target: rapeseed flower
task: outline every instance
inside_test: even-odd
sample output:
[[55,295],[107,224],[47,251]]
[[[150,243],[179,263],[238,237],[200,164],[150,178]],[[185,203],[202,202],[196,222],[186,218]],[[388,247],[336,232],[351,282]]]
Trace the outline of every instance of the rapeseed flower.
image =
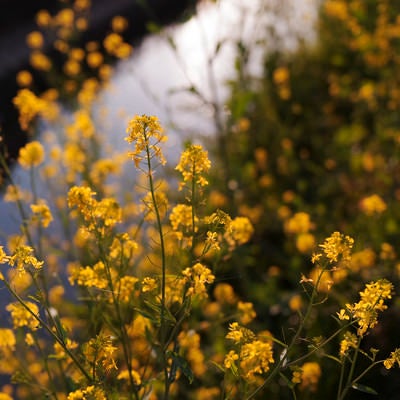
[[13,100],[13,104],[15,105],[18,110],[19,114],[19,122],[22,130],[28,130],[29,124],[36,116],[41,114],[44,110],[46,106],[46,102],[35,95],[31,90],[25,88],[20,90],[19,90]]
[[323,250],[324,255],[328,259],[330,263],[337,262],[340,260],[345,263],[351,261],[351,250],[355,241],[349,236],[342,234],[338,232],[334,232],[330,237],[326,238],[324,243],[319,245]]
[[342,309],[338,314],[339,319],[344,320],[352,318],[357,322],[358,326],[357,335],[362,336],[366,333],[368,329],[373,328],[378,324],[378,312],[386,310],[388,306],[383,302],[388,299],[391,299],[393,290],[393,284],[385,279],[380,279],[380,280],[366,284],[365,290],[360,293],[361,300],[353,305],[346,304],[346,309]]
[[32,247],[25,245],[18,245],[11,256],[9,257],[8,262],[10,266],[16,266],[17,272],[25,272],[26,267],[32,267],[36,270],[41,269],[44,263],[43,261],[38,261],[36,257],[33,255],[34,251]]
[[384,365],[386,369],[390,369],[397,363],[400,368],[400,348],[398,348],[396,349],[390,353],[390,356],[386,359],[384,361]]
[[134,151],[128,153],[134,161],[137,169],[146,156],[147,151],[150,158],[157,158],[163,166],[166,162],[160,147],[159,144],[167,140],[167,136],[164,135],[164,131],[159,122],[157,117],[144,115],[140,116],[136,115],[129,123],[126,131],[128,135],[125,139],[128,143],[134,143],[135,147]]
[[180,159],[175,169],[182,173],[183,178],[183,182],[180,183],[179,188],[181,191],[186,182],[192,182],[192,181],[201,186],[204,186],[208,184],[208,182],[204,175],[208,172],[211,166],[211,162],[208,158],[208,152],[204,150],[201,145],[189,145],[186,150],[181,153]]
[[35,330],[39,327],[39,323],[37,319],[33,315],[39,316],[39,310],[38,306],[34,303],[29,301],[25,301],[23,306],[21,303],[11,303],[6,306],[6,310],[10,312],[14,328],[17,328],[26,326],[31,329]]
[[319,364],[315,362],[306,362],[299,369],[294,371],[293,375],[292,382],[296,384],[300,384],[300,390],[308,390],[314,393],[317,389],[317,387],[321,374],[321,368]]
[[42,201],[37,204],[31,204],[30,206],[31,210],[33,213],[32,219],[34,220],[38,220],[41,225],[46,229],[53,220],[52,214],[48,205]]

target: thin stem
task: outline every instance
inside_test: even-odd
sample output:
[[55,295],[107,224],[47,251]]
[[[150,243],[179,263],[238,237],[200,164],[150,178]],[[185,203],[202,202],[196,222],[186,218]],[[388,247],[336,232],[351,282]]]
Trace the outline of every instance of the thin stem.
[[[159,235],[161,255],[161,300],[160,323],[160,337],[163,361],[164,377],[165,382],[164,391],[164,400],[168,400],[169,396],[170,383],[168,369],[168,362],[166,354],[165,343],[167,342],[166,321],[165,315],[166,313],[166,256],[164,238],[160,213],[155,195],[155,188],[154,184],[150,150],[149,145],[146,146],[147,170],[151,196],[154,207]],[[148,143],[148,138],[146,132],[146,126],[143,131],[145,142]]]
[[64,350],[82,373],[89,383],[93,381],[88,372],[86,371],[77,358],[67,347],[64,341],[58,337],[42,318],[34,313],[25,303],[23,299],[19,296],[9,284],[5,279],[3,281],[9,291],[24,308],[31,314],[50,335],[55,341],[59,343]]

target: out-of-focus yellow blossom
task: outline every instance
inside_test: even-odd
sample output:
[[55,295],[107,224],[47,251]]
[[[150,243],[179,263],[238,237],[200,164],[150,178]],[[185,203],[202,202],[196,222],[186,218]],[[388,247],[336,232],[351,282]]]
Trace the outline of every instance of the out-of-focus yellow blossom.
[[77,75],[81,72],[81,67],[80,63],[73,59],[70,59],[66,61],[63,66],[63,70],[66,75],[70,77],[73,77]]
[[81,109],[74,113],[74,118],[73,123],[66,128],[67,133],[69,138],[78,140],[82,137],[86,138],[90,138],[94,136],[95,131],[95,127],[93,123],[92,119],[88,111],[84,109]]
[[370,268],[375,265],[376,257],[376,253],[370,248],[368,248],[354,253],[353,252],[349,266],[352,271],[354,272],[358,272],[366,268]]
[[183,177],[183,182],[180,183],[179,189],[181,190],[186,182],[193,182],[200,185],[200,186],[204,186],[208,184],[208,182],[204,175],[208,172],[211,166],[211,162],[208,158],[208,152],[204,150],[201,145],[189,145],[181,154],[180,159],[175,169],[180,171]]
[[360,202],[360,209],[368,216],[370,216],[383,213],[387,208],[386,204],[380,196],[376,194],[367,197],[364,197]]
[[64,286],[60,285],[57,285],[50,288],[48,298],[49,296],[49,300],[50,304],[52,304],[56,305],[61,303],[63,295],[64,295],[65,291]]
[[105,49],[109,54],[114,56],[118,58],[127,58],[132,52],[132,46],[124,42],[122,36],[115,32],[108,35],[104,40],[103,45]]
[[32,267],[37,270],[42,268],[44,261],[38,261],[36,257],[32,255],[34,253],[34,249],[32,247],[25,245],[19,245],[12,254],[9,258],[8,262],[10,266],[16,266],[16,269],[20,272],[24,272],[27,267]]
[[309,253],[315,246],[315,236],[310,233],[300,233],[296,238],[296,248],[302,253]]
[[34,220],[38,220],[43,227],[46,228],[48,227],[50,223],[53,219],[52,214],[47,204],[45,204],[43,200],[37,204],[31,204],[30,206],[32,213],[33,211],[33,215],[32,219]]
[[38,49],[42,48],[44,43],[44,39],[42,33],[38,31],[33,31],[29,33],[26,38],[26,42],[29,47],[33,49]]
[[33,81],[33,79],[32,75],[29,71],[25,70],[24,70],[17,72],[16,80],[17,84],[21,87],[27,87],[31,85]]
[[221,389],[218,387],[201,387],[195,391],[195,398],[203,400],[213,400],[220,399],[221,397]]
[[[68,357],[66,352],[64,348],[58,342],[54,342],[54,350],[55,354],[53,355],[56,359],[60,360],[64,359]],[[65,341],[65,345],[68,350],[73,350],[77,348],[78,347],[78,343],[66,337]]]
[[104,369],[108,372],[112,369],[117,369],[117,366],[114,357],[115,352],[118,350],[117,347],[112,344],[112,340],[110,336],[104,334],[100,334],[95,337],[97,338],[90,339],[88,343],[84,347],[83,352],[87,363],[92,366],[101,364]]
[[341,342],[340,343],[340,349],[339,353],[341,357],[347,355],[349,350],[353,348],[354,349],[357,347],[359,338],[353,333],[351,332],[345,332],[344,336]]
[[237,300],[237,298],[233,288],[230,284],[226,283],[218,283],[215,287],[213,293],[214,296],[217,301],[222,304],[234,304]]
[[6,306],[6,310],[10,312],[14,328],[17,328],[26,326],[31,329],[35,330],[39,327],[39,323],[37,319],[33,315],[39,316],[39,309],[36,304],[29,301],[25,301],[23,306],[21,303],[11,303]]
[[386,369],[390,369],[397,363],[400,368],[400,349],[398,348],[391,352],[390,356],[386,359],[384,361],[384,365]]
[[292,234],[296,234],[307,233],[312,229],[314,228],[314,224],[311,222],[310,215],[304,212],[298,212],[285,222],[284,226],[285,232]]
[[108,282],[106,277],[105,268],[104,264],[100,261],[92,267],[88,266],[84,267],[77,266],[73,266],[70,271],[69,281],[71,285],[74,285],[75,283],[80,286],[90,287],[94,287],[100,289],[106,289],[108,286]]
[[149,292],[154,290],[158,288],[157,280],[153,278],[149,277],[145,277],[142,281],[142,292]]
[[330,237],[326,238],[324,243],[319,245],[323,250],[323,252],[330,263],[337,262],[340,260],[345,263],[349,262],[351,259],[351,250],[355,241],[349,236],[342,234],[338,232],[334,232]]
[[366,333],[369,328],[374,328],[378,322],[378,312],[387,309],[387,305],[384,304],[384,300],[391,299],[393,290],[393,284],[385,279],[380,279],[380,280],[366,284],[365,290],[360,293],[361,300],[353,305],[346,304],[346,309],[342,309],[338,314],[339,319],[343,320],[347,320],[351,317],[357,322],[358,326],[357,335],[362,336]]
[[36,22],[39,27],[46,27],[50,24],[52,19],[51,16],[47,10],[40,10],[36,15]]
[[19,122],[22,129],[24,130],[28,129],[30,123],[35,117],[43,112],[46,106],[46,102],[36,96],[33,92],[28,89],[22,89],[18,91],[16,96],[13,100],[14,105],[16,106],[19,112]]
[[250,221],[247,217],[237,217],[231,221],[227,228],[227,230],[224,236],[230,245],[241,245],[249,241],[254,232],[254,229]]
[[96,98],[99,88],[100,90],[100,85],[98,80],[94,78],[90,78],[86,80],[83,82],[82,87],[77,96],[79,104],[83,106],[84,107],[89,107],[93,102]]
[[157,158],[163,166],[166,162],[160,147],[159,144],[166,141],[167,137],[163,133],[164,131],[159,122],[157,117],[144,115],[140,116],[136,115],[129,123],[126,131],[128,135],[125,139],[128,143],[134,143],[135,147],[134,151],[128,153],[134,161],[137,169],[142,161],[149,156],[150,159]]
[[322,269],[318,267],[316,267],[311,271],[309,276],[310,280],[314,285],[318,285],[316,288],[317,291],[325,293],[329,292],[334,283],[333,277],[332,276],[331,271]]
[[87,55],[86,59],[88,66],[92,68],[96,68],[100,67],[103,63],[104,59],[103,54],[98,51],[94,51],[96,52],[92,52]]
[[139,279],[135,277],[131,276],[124,276],[115,284],[117,293],[116,294],[117,300],[118,302],[127,303],[134,297],[135,293],[135,286]]
[[84,31],[88,29],[89,23],[87,18],[83,17],[78,17],[75,22],[75,24],[76,28],[80,31]]
[[117,15],[118,16],[114,16],[111,21],[111,26],[113,31],[119,33],[123,32],[128,26],[128,20],[124,17]]
[[141,385],[142,381],[141,377],[139,373],[133,369],[132,368],[130,372],[127,369],[125,370],[123,370],[118,374],[117,379],[120,380],[127,380],[127,382],[130,378],[130,373],[131,373],[133,379],[134,385],[139,386]]
[[300,384],[299,388],[303,391],[304,390],[308,390],[314,393],[317,389],[317,386],[321,376],[321,368],[319,364],[315,362],[306,362],[301,366],[300,370],[294,371],[292,382]]
[[291,297],[289,301],[289,308],[293,311],[299,311],[303,307],[303,303],[302,298],[300,295],[295,295]]
[[383,260],[394,260],[396,257],[396,253],[393,246],[390,244],[385,242],[381,244],[380,257]]
[[101,388],[93,386],[89,386],[84,389],[79,389],[75,391],[68,394],[67,400],[107,400],[107,398],[105,392]]
[[188,290],[188,294],[198,295],[203,296],[207,296],[206,284],[210,284],[214,282],[215,276],[211,272],[211,270],[200,263],[196,263],[193,267],[187,268],[182,272],[183,276],[187,279],[190,286]]
[[73,9],[77,11],[78,12],[82,12],[87,10],[90,9],[91,5],[91,0],[75,0],[73,4]]
[[64,8],[57,13],[54,18],[55,23],[60,26],[64,27],[71,28],[73,27],[74,19],[74,12],[72,9],[68,8]]
[[69,58],[78,62],[81,62],[85,57],[85,51],[81,48],[80,48],[74,47],[76,48],[72,48],[69,53]]
[[288,68],[286,67],[280,67],[276,69],[275,69],[273,73],[273,80],[275,84],[280,85],[287,83],[290,77],[290,73]]
[[192,370],[195,376],[200,376],[206,372],[205,357],[200,347],[200,335],[193,330],[186,331],[181,331],[178,337],[178,341],[182,349],[184,350],[186,358],[189,363]]
[[37,70],[46,72],[50,70],[52,66],[52,62],[49,57],[48,57],[40,51],[35,51],[31,52],[29,61],[31,66]]
[[13,400],[13,399],[8,393],[0,392],[0,400]]
[[245,302],[239,301],[237,305],[237,310],[238,308],[239,315],[238,319],[241,324],[246,325],[253,321],[256,316],[256,312],[255,312],[253,304],[250,302]]
[[183,204],[178,204],[172,209],[169,217],[172,229],[180,241],[183,237],[185,235],[193,233],[193,229],[196,232],[198,229],[197,225],[198,223],[198,219],[195,215],[194,220],[195,227],[193,225],[192,206]]
[[13,330],[5,328],[0,328],[0,350],[4,349],[15,350],[16,340]]
[[343,21],[347,19],[349,15],[347,2],[342,0],[327,0],[324,4],[324,10],[326,14],[334,18],[336,18]]

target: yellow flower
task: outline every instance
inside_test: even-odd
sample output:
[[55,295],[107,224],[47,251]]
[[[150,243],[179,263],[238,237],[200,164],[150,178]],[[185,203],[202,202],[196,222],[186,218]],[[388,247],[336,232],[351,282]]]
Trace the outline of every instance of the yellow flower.
[[112,30],[115,32],[120,33],[125,30],[128,26],[128,22],[127,19],[121,16],[114,16],[111,21]]
[[292,234],[297,234],[306,233],[313,228],[314,228],[314,224],[311,222],[310,215],[304,212],[298,212],[285,222],[284,226],[285,232]]
[[356,348],[358,344],[358,339],[356,335],[350,332],[345,332],[344,337],[340,343],[340,351],[339,353],[342,357],[346,355],[351,348]]
[[0,350],[6,348],[11,350],[15,350],[16,340],[14,333],[11,329],[4,328],[0,328]]
[[52,62],[46,55],[39,51],[33,51],[30,56],[30,62],[31,66],[37,70],[46,72],[50,70],[52,66]]
[[31,85],[33,81],[33,79],[32,75],[29,71],[25,70],[21,70],[23,71],[19,71],[16,77],[17,84],[21,87],[26,87]]
[[301,375],[300,390],[304,390],[307,389],[312,392],[315,392],[317,388],[317,385],[321,375],[321,369],[318,363],[314,362],[307,362],[302,365],[301,370]]
[[255,340],[245,344],[241,347],[240,354],[240,365],[244,378],[251,381],[255,379],[255,374],[263,374],[269,371],[270,367],[270,364],[274,363],[272,343],[270,341],[266,342],[259,340]]
[[229,369],[233,368],[232,367],[239,358],[239,355],[234,351],[232,350],[225,356],[224,363],[225,368]]
[[24,272],[26,267],[30,266],[37,270],[42,268],[44,261],[38,261],[36,257],[32,255],[34,253],[34,249],[32,247],[25,245],[20,245],[16,247],[13,253],[9,258],[9,266],[15,266],[19,272]]
[[391,353],[389,357],[385,360],[384,361],[384,365],[386,369],[391,369],[394,365],[396,362],[400,368],[400,348],[398,348],[391,352]]
[[164,165],[166,161],[159,146],[160,143],[165,142],[168,138],[163,134],[163,130],[156,116],[148,116],[144,115],[140,116],[136,115],[129,123],[126,131],[128,135],[125,139],[128,143],[134,143],[135,147],[134,151],[128,153],[134,161],[137,168],[138,168],[142,160],[147,159],[158,158],[161,164]]
[[[140,386],[142,382],[140,374],[136,371],[132,369],[130,371],[132,375],[133,381],[136,386]],[[123,370],[118,374],[117,379],[120,380],[125,379],[123,380],[128,380],[130,379],[128,370]]]
[[[380,279],[380,280],[366,284],[365,290],[360,293],[361,300],[353,305],[346,305],[347,311],[357,322],[359,326],[357,332],[358,336],[363,336],[369,328],[372,328],[376,326],[378,322],[378,312],[387,309],[387,305],[383,304],[386,299],[392,299],[393,284],[385,279]],[[340,310],[339,319],[348,319],[344,310]]]
[[364,197],[360,202],[360,209],[368,216],[370,216],[383,213],[386,210],[387,206],[386,204],[380,196],[376,194],[367,197]]
[[238,310],[240,315],[239,317],[239,321],[244,325],[246,325],[250,323],[256,316],[256,312],[254,310],[253,304],[250,302],[245,302],[239,301],[237,307]]
[[158,288],[157,281],[153,278],[149,277],[145,277],[142,282],[142,292],[149,292],[154,290]]
[[233,288],[230,284],[226,283],[218,283],[215,287],[213,293],[214,296],[217,301],[218,302],[222,304],[233,304],[237,301],[236,296]]
[[337,262],[339,258],[344,262],[347,262],[351,260],[351,250],[354,243],[354,239],[346,235],[346,236],[338,232],[334,232],[330,237],[326,238],[324,243],[319,245],[322,249],[330,263]]
[[[197,231],[198,218],[194,215],[194,221],[192,215],[192,206],[183,204],[178,204],[172,209],[169,217],[172,228],[178,238],[178,239],[182,239],[184,235],[189,235],[193,233],[193,230]],[[195,225],[193,227],[193,221]]]
[[209,170],[211,166],[211,162],[208,158],[208,153],[203,149],[201,145],[189,145],[186,150],[182,152],[179,162],[175,169],[182,173],[183,179],[183,183],[180,184],[179,190],[184,186],[185,182],[194,182],[200,185],[200,186],[204,186],[208,184],[207,180],[204,176]]
[[11,303],[6,306],[6,310],[10,312],[13,323],[14,328],[18,328],[21,327],[26,326],[33,330],[37,329],[39,325],[38,320],[33,316],[39,314],[39,309],[36,304],[29,301],[25,301],[24,306],[20,303]]
[[39,221],[40,223],[44,228],[48,227],[48,226],[53,219],[51,212],[47,204],[46,204],[42,201],[41,203],[35,204],[30,205],[30,207],[34,215],[33,214],[33,219]]
[[44,110],[46,106],[46,102],[36,96],[33,92],[28,89],[21,89],[13,99],[13,103],[19,111],[19,121],[21,129],[25,130],[29,128],[29,123],[37,116],[41,114]]
[[90,365],[102,365],[106,372],[110,371],[112,369],[118,369],[114,358],[114,354],[118,348],[113,346],[111,337],[103,334],[99,334],[94,338],[89,340],[84,347],[83,351],[86,361]]
[[249,241],[252,235],[253,235],[254,229],[250,221],[247,217],[237,217],[232,220],[228,226],[226,231],[225,236],[229,244],[234,245],[236,244],[241,245]]
[[28,34],[26,38],[26,41],[29,47],[35,49],[39,49],[43,47],[44,41],[43,35],[38,31],[33,31]]
[[213,283],[216,277],[211,273],[211,270],[200,263],[196,263],[193,267],[187,268],[182,272],[183,276],[187,278],[188,283],[190,283],[190,287],[187,293],[195,295],[207,296],[207,290],[205,285]]

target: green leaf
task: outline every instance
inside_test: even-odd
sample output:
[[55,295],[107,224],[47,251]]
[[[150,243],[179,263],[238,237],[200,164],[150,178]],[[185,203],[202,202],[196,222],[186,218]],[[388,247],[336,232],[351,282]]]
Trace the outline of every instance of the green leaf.
[[354,389],[368,394],[377,395],[379,394],[373,389],[367,386],[355,383],[352,386],[353,390]]
[[[180,369],[184,375],[188,380],[190,384],[193,382],[194,376],[192,371],[186,359],[175,352],[168,352],[171,357],[173,361],[172,370],[176,369]],[[172,376],[172,372],[171,370],[171,374]]]

